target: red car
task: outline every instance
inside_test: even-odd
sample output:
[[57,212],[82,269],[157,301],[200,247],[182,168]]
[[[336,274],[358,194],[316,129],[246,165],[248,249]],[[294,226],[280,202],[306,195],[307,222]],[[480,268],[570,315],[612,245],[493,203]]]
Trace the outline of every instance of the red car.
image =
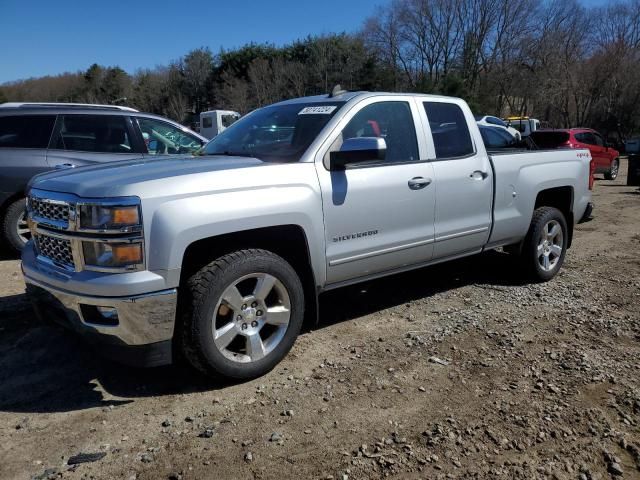
[[581,128],[572,128],[570,129],[543,129],[532,132],[530,136],[537,146],[543,149],[564,147],[590,150],[591,155],[594,163],[595,173],[603,173],[606,180],[614,180],[618,176],[619,166],[619,152],[608,146],[600,134],[591,129]]

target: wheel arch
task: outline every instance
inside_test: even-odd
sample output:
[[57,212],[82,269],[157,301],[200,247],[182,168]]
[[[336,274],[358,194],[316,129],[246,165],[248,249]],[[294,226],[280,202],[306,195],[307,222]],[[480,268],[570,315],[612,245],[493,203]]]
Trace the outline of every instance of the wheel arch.
[[571,248],[574,226],[573,204],[574,202],[574,188],[571,186],[560,186],[542,190],[537,194],[534,207],[534,211],[539,208],[544,206],[556,208],[562,212],[566,220],[568,232],[568,239],[567,248]]
[[182,259],[180,279],[180,285],[185,285],[187,280],[198,270],[218,257],[237,250],[258,248],[270,251],[280,256],[290,264],[299,276],[304,288],[305,300],[305,324],[314,325],[318,322],[318,293],[317,282],[312,265],[310,248],[306,233],[301,226],[293,224],[257,228],[222,234],[197,240],[188,245]]

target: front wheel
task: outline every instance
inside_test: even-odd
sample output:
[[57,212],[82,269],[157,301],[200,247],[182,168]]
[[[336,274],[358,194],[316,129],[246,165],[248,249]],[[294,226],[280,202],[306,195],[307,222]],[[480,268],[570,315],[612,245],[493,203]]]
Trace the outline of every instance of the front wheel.
[[5,212],[2,227],[2,231],[4,239],[11,248],[17,252],[21,251],[31,236],[27,222],[26,201],[24,198],[15,201],[8,206]]
[[604,176],[606,180],[614,180],[617,178],[619,171],[619,159],[614,159],[611,164],[610,167],[609,171],[605,172]]
[[190,278],[185,294],[191,298],[182,315],[183,320],[182,345],[184,355],[193,366],[207,375],[249,380],[264,374],[277,365],[293,346],[302,326],[304,314],[304,295],[301,281],[289,263],[274,253],[263,250],[252,249],[239,251],[222,256],[203,268]]
[[565,218],[561,211],[552,207],[541,207],[534,211],[530,227],[524,242],[521,254],[525,266],[535,280],[540,281],[547,281],[552,279],[559,271],[564,261],[568,239],[568,231]]

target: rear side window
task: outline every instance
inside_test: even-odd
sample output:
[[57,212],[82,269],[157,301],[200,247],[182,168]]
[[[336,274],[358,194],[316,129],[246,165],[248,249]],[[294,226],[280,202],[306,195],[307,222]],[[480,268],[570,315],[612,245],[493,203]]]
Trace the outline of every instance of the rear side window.
[[[558,131],[536,131],[531,133],[530,137],[539,148],[544,149],[554,149],[567,144],[569,142],[570,136],[568,132]],[[577,140],[579,134],[575,134]]]
[[63,150],[110,153],[132,153],[132,147],[124,116],[98,115],[65,115],[61,117],[60,125],[53,144],[55,149]]
[[592,133],[588,132],[580,132],[582,133],[577,133],[574,135],[577,141],[587,144],[592,145],[597,145],[595,136]]
[[593,133],[591,134],[593,137],[596,145],[602,147],[604,146],[604,141],[602,137],[598,134]]
[[55,121],[55,115],[15,115],[0,117],[0,147],[11,148],[47,148],[51,135]]
[[442,159],[468,156],[475,152],[466,120],[462,109],[457,105],[451,103],[429,102],[424,102],[424,106],[430,126],[436,155],[436,159]]

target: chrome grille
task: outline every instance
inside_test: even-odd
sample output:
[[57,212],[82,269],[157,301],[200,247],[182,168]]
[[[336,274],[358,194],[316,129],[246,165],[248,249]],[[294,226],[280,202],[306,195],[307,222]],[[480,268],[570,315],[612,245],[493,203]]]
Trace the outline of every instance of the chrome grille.
[[37,197],[31,196],[29,199],[29,210],[32,212],[33,216],[39,217],[45,219],[54,220],[60,222],[69,222],[69,213],[70,209],[69,204],[62,202],[53,202],[41,199]]
[[68,240],[60,239],[42,234],[37,234],[34,237],[39,256],[43,257],[50,260],[59,265],[61,265],[70,269],[75,269],[75,264],[73,258],[71,242]]

